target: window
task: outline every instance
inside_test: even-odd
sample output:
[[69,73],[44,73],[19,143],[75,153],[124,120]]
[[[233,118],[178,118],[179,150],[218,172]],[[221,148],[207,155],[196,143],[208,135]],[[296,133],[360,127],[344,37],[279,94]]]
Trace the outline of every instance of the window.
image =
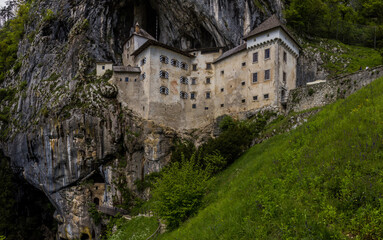
[[122,78],[120,78],[120,81],[122,81]]
[[209,77],[207,78],[206,79],[206,84],[210,84],[211,82],[211,78]]
[[181,76],[180,79],[180,83],[182,84],[186,84],[187,86],[188,82],[188,78]]
[[134,82],[137,82],[137,79],[134,79]]
[[105,70],[105,66],[102,66],[102,70]]
[[240,83],[242,84],[240,85],[245,86],[245,82],[244,81]]
[[168,64],[168,57],[163,55],[161,55],[160,58],[160,62],[167,64]]
[[206,99],[210,99],[211,97],[211,92],[206,92]]
[[286,62],[287,62],[287,54],[284,50],[283,55],[283,61]]
[[141,80],[144,80],[146,77],[146,73],[142,73],[144,74],[141,74]]
[[253,73],[252,76],[252,83],[257,83],[258,81],[258,73]]
[[221,92],[224,92],[224,88],[221,88]]
[[160,89],[160,93],[164,95],[168,95],[169,93],[169,89],[167,87],[161,86]]
[[181,69],[188,70],[188,64],[187,64],[183,62],[181,62],[180,67]]
[[168,79],[169,77],[169,76],[168,72],[164,71],[161,70],[159,74],[161,79],[162,78]]
[[205,106],[205,110],[208,110],[210,108],[206,107]]
[[192,82],[191,85],[196,85],[196,78],[192,78]]
[[125,80],[125,82],[129,82],[129,77],[126,77]]
[[253,63],[258,62],[258,52],[254,52],[256,53],[253,53]]
[[197,71],[197,64],[193,64],[192,67],[193,71]]
[[283,72],[283,84],[286,84],[287,80],[287,77],[286,72]]
[[269,59],[270,57],[270,48],[266,49],[265,50],[265,59]]
[[207,63],[206,66],[207,71],[208,70],[212,69],[212,64],[211,63]]
[[258,100],[258,96],[253,96],[253,101],[257,101]]
[[195,92],[191,92],[190,94],[190,98],[193,99],[195,99],[196,93]]
[[224,71],[221,71],[221,75],[225,74],[224,73]]
[[246,62],[243,62],[242,65],[242,67],[246,66]]
[[264,94],[264,99],[269,99],[269,94]]
[[141,66],[143,66],[146,62],[146,57],[142,59],[141,62]]
[[192,104],[192,108],[195,109],[196,109],[196,104]]
[[175,59],[172,59],[171,61],[171,65],[177,67],[179,67],[179,61]]
[[265,70],[265,80],[270,80],[270,70]]
[[244,99],[243,98],[241,102],[244,103],[247,101]]
[[221,107],[224,107],[224,104],[221,104]]
[[187,99],[188,97],[188,93],[181,91],[180,94],[180,98],[183,99]]

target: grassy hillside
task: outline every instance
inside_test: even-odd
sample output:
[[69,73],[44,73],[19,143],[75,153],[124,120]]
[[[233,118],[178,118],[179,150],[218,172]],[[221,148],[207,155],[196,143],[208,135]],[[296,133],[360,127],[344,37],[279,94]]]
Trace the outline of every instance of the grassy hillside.
[[162,235],[159,239],[367,239],[380,239],[383,234],[383,98],[383,79],[380,79],[350,97],[328,106],[302,126],[292,132],[274,137],[264,143],[254,146],[225,171],[214,178],[209,187],[209,192],[204,199],[204,206],[195,217],[191,218],[175,231]]
[[[107,235],[104,239],[113,240],[145,240],[155,232],[158,227],[158,221],[153,217],[149,218],[145,217],[138,217],[128,221],[123,218],[114,219],[111,224],[108,225],[109,229]],[[117,230],[116,232],[113,232],[113,226],[116,226]]]
[[341,74],[357,72],[360,68],[364,69],[367,67],[374,67],[382,64],[383,62],[382,57],[378,51],[372,48],[344,44],[338,41],[330,39],[326,39],[318,38],[320,39],[308,41],[305,45],[305,49],[314,54],[319,53],[324,63],[323,67],[329,72],[332,77]]

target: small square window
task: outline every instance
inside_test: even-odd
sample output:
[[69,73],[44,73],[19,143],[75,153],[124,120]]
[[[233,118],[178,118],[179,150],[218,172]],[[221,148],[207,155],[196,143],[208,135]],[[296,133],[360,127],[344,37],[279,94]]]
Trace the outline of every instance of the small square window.
[[210,92],[206,92],[206,99],[210,99],[211,97],[211,93]]
[[257,101],[258,100],[258,96],[253,96],[253,101]]
[[102,70],[105,70],[105,66],[102,66]]
[[241,85],[244,86],[245,86],[245,82],[242,82]]
[[224,73],[224,71],[221,71],[222,76]]
[[269,94],[264,94],[264,99],[269,99]]
[[206,84],[210,84],[211,82],[211,78],[206,78]]
[[196,78],[192,78],[192,82],[191,85],[196,85]]
[[270,48],[266,49],[265,50],[265,59],[269,59],[270,57]]
[[224,107],[224,104],[221,104],[221,107]]
[[258,73],[253,73],[252,76],[252,81],[253,83],[257,83],[258,81]]
[[224,92],[224,88],[221,88],[221,92]]
[[265,80],[270,80],[270,70],[265,70]]
[[243,62],[242,65],[242,67],[246,66],[246,62]]
[[244,99],[243,98],[241,102],[244,103],[247,101]]
[[191,92],[190,94],[190,98],[193,99],[195,99],[195,92]]
[[196,104],[192,104],[192,108],[195,109],[196,109]]
[[205,106],[205,110],[208,110],[210,108],[206,107]]
[[193,64],[192,67],[193,71],[197,71],[197,64]]
[[129,82],[129,77],[126,77],[125,80],[125,82]]
[[254,52],[256,53],[253,53],[253,63],[258,62],[258,52]]
[[120,81],[122,81],[122,78],[120,78]]
[[211,63],[207,63],[206,66],[207,71],[208,70],[212,69],[212,64]]

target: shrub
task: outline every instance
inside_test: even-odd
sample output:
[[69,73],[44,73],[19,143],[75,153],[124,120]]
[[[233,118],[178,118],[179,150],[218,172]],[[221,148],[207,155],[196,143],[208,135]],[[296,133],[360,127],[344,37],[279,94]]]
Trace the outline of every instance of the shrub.
[[102,216],[100,212],[96,209],[96,205],[94,203],[90,203],[89,206],[88,211],[95,224],[97,225],[101,222],[102,218]]
[[315,93],[315,90],[311,88],[308,90],[308,95],[311,96]]
[[198,210],[207,187],[207,183],[209,175],[206,170],[201,169],[201,167],[197,165],[192,157],[190,160],[184,160],[180,162],[175,162],[163,171],[162,176],[156,184],[152,192],[155,210],[160,217],[166,221],[169,229],[173,229],[179,226],[179,224],[194,214]]

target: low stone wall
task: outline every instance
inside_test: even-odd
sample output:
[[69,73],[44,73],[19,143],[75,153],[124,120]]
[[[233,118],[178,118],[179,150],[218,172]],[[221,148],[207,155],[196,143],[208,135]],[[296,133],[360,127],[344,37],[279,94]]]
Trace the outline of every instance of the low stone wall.
[[348,96],[356,91],[369,84],[376,79],[383,76],[383,66],[379,66],[374,68],[359,71],[355,73],[345,75],[332,79],[326,81],[326,82],[313,85],[308,85],[290,91],[287,106],[287,113],[293,111],[297,112],[316,107],[324,106],[337,100],[337,99],[344,98]]

